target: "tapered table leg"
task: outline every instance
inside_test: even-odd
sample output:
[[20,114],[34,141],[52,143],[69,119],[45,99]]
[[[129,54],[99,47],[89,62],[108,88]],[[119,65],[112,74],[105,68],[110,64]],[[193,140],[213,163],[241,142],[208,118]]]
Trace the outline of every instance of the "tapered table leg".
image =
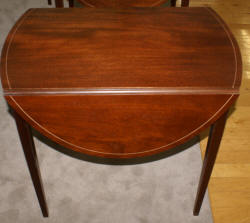
[[170,5],[172,6],[170,7],[175,7],[176,5],[176,1],[178,0],[171,0]]
[[55,4],[56,8],[63,8],[64,7],[63,0],[55,0]]
[[40,172],[37,156],[31,131],[30,127],[26,121],[18,114],[13,110],[13,114],[15,118],[16,123],[20,139],[29,170],[33,183],[39,202],[42,212],[44,217],[48,217],[48,209],[47,205],[44,191]]
[[182,0],[181,3],[181,7],[188,7],[189,5],[189,0]]
[[74,0],[69,0],[69,7],[74,7]]
[[193,212],[194,215],[198,215],[200,211],[201,205],[206,191],[208,184],[212,171],[216,158],[219,147],[223,133],[227,117],[227,113],[226,111],[211,127],[209,136],[206,150],[202,169],[198,188]]

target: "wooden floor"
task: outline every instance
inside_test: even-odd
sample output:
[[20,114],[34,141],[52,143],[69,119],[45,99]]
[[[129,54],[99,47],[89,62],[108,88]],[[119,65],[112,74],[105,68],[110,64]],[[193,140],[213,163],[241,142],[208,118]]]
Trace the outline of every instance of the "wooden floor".
[[[229,26],[236,38],[240,47],[243,61],[243,77],[242,81],[241,94],[236,104],[229,117],[224,134],[219,152],[210,182],[209,189],[211,204],[215,223],[250,223],[250,0],[190,0],[190,6],[210,6],[220,15]],[[202,153],[205,150],[207,138],[207,133],[204,133],[201,141]]]

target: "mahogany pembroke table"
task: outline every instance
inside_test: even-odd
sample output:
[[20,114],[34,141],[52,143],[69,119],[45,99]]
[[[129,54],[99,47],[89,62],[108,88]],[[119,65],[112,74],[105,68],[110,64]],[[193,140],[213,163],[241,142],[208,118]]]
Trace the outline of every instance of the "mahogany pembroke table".
[[10,32],[3,47],[1,62],[1,77],[5,99],[13,111],[24,152],[43,215],[49,216],[30,126],[52,140],[72,150],[94,156],[123,159],[153,155],[182,144],[212,125],[210,133],[194,207],[193,215],[198,215],[219,147],[228,111],[239,95],[242,67],[239,48],[231,32],[222,20],[211,8],[197,7],[198,8],[112,9],[71,8],[49,9],[30,9],[20,18]]

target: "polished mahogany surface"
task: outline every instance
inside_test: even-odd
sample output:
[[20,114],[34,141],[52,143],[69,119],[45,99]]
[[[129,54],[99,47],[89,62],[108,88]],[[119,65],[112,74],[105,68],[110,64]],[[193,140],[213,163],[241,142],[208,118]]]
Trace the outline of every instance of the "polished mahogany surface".
[[161,6],[169,2],[169,0],[125,0],[127,1],[123,0],[77,0],[86,6],[91,7],[96,7],[105,8],[103,7],[115,8],[140,7],[156,7]]
[[2,77],[5,90],[39,90],[71,88],[90,88],[101,87],[105,88],[122,87],[198,87],[238,89],[240,81],[238,52],[234,40],[225,25],[211,9],[205,8],[165,8],[163,9],[151,9],[123,11],[96,9],[31,9],[19,20],[7,39],[2,57],[3,61],[2,66],[3,70]]
[[92,155],[123,158],[150,155],[171,148],[186,141],[216,121],[232,104],[238,96],[241,77],[241,60],[237,44],[229,29],[211,8],[168,8],[146,9],[86,9],[32,9],[26,12],[11,31],[5,43],[2,54],[1,74],[4,93],[8,103],[32,126],[53,140],[71,149]]

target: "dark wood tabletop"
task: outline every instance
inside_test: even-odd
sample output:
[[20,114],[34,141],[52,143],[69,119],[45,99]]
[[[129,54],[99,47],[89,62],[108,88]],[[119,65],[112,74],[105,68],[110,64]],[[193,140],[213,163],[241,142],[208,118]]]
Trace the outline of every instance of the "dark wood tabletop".
[[210,8],[165,8],[163,9],[151,9],[123,11],[98,9],[32,9],[26,12],[13,29],[8,38],[3,53],[3,64],[7,62],[2,75],[4,89],[18,91],[46,91],[53,89],[66,90],[80,88],[146,87],[183,88],[214,89],[227,90],[238,89],[240,81],[240,60],[237,46],[229,30],[225,25]]
[[3,47],[1,62],[1,77],[5,98],[13,111],[25,155],[43,214],[48,217],[48,210],[43,189],[34,145],[30,125],[54,141],[72,150],[96,156],[116,158],[131,158],[155,154],[169,149],[181,144],[200,133],[204,129],[212,125],[209,138],[193,213],[198,215],[216,157],[226,121],[227,112],[238,96],[241,79],[242,66],[239,48],[231,32],[219,16],[210,8],[201,8],[101,9],[80,9],[30,9],[21,17],[10,32]]
[[28,123],[53,140],[69,148],[85,153],[101,156],[126,158],[153,154],[173,147],[189,139],[214,122],[235,100],[238,94],[241,76],[241,61],[237,44],[229,29],[211,8],[176,8],[120,10],[104,9],[77,9],[30,9],[18,21],[7,38],[2,55],[2,80],[5,96],[8,102]]

